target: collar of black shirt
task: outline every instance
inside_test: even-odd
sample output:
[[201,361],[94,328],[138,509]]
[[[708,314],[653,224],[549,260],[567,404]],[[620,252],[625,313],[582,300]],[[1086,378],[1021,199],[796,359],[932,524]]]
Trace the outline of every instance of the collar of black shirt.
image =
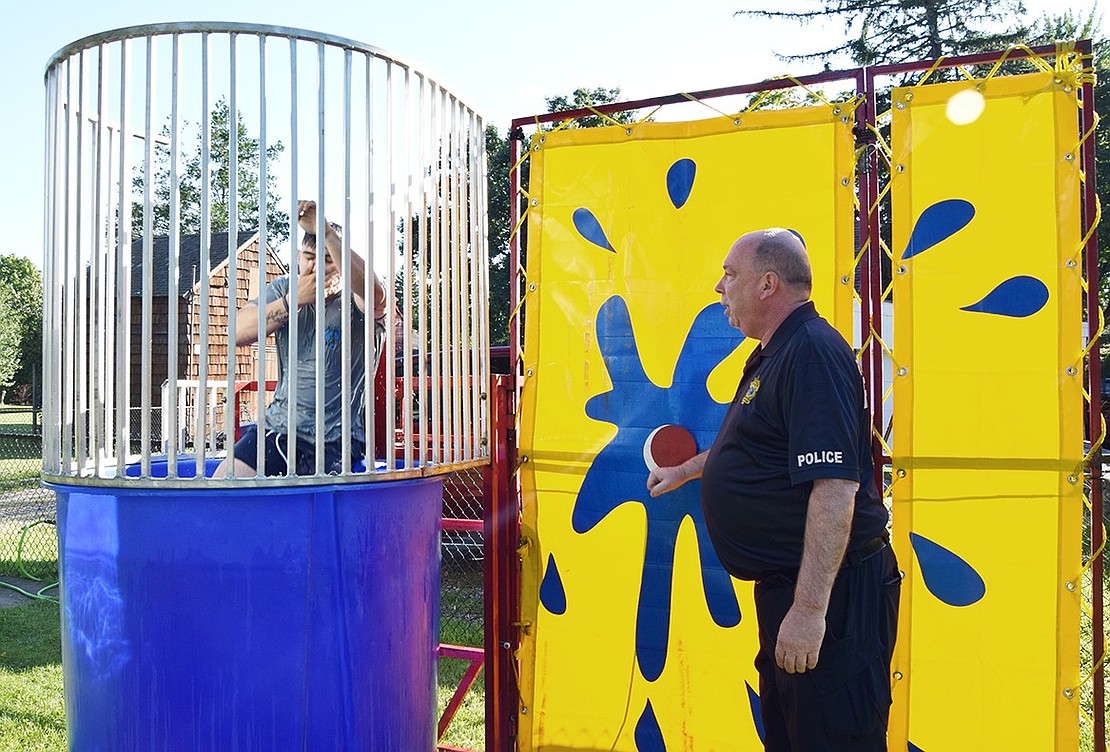
[[813,301],[807,301],[792,312],[788,316],[775,331],[769,341],[760,345],[760,356],[765,358],[774,356],[781,348],[805,322],[817,318],[818,314]]

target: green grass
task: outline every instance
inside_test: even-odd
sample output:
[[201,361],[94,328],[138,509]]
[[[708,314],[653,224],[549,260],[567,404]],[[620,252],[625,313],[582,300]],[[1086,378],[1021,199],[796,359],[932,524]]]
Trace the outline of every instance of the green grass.
[[[0,752],[65,752],[66,746],[60,643],[60,624],[57,603],[37,602],[32,604],[0,611],[0,685]],[[477,750],[484,750],[485,718],[483,674],[479,674],[442,741],[453,746]],[[437,694],[439,714],[446,707],[468,665],[466,660],[445,658],[439,661]],[[470,630],[455,628],[450,621],[443,631],[443,641],[458,644]]]
[[7,433],[32,433],[38,430],[34,424],[31,406],[13,405],[0,405],[0,432]]
[[65,750],[65,722],[63,704],[58,605],[54,603],[38,602],[28,605],[0,611],[0,730],[0,752],[61,752]]
[[57,564],[58,551],[55,525],[45,523],[37,524],[20,521],[0,520],[0,576],[22,577],[39,580],[48,583],[56,580],[58,575]]
[[39,477],[42,469],[41,450],[41,440],[37,437],[26,437],[0,436],[0,488]]

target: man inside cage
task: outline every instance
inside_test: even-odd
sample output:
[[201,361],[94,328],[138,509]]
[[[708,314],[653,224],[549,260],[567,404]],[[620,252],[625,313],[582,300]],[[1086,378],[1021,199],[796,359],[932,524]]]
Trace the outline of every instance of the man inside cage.
[[[298,254],[296,290],[290,290],[290,277],[286,274],[269,282],[264,291],[265,336],[275,335],[278,363],[278,377],[273,399],[264,414],[265,437],[259,437],[256,425],[246,426],[234,448],[234,476],[244,477],[256,475],[257,442],[264,441],[264,475],[271,476],[290,474],[289,435],[295,435],[295,469],[297,475],[313,475],[316,471],[316,378],[324,379],[323,423],[324,472],[334,475],[342,470],[342,411],[350,410],[352,464],[363,457],[365,442],[364,409],[368,377],[372,380],[374,365],[368,374],[364,364],[365,320],[366,303],[360,293],[365,290],[367,272],[373,277],[374,364],[378,364],[385,328],[386,293],[381,281],[353,249],[350,255],[351,314],[344,343],[342,315],[342,228],[327,221],[322,268],[318,254],[316,206],[313,201],[298,201],[298,222],[305,234]],[[258,298],[247,303],[236,313],[236,344],[239,348],[259,342]],[[316,298],[317,274],[324,274],[324,338],[321,363],[316,358]],[[342,349],[350,351],[350,400],[344,402],[342,388]],[[290,319],[297,315],[296,363],[289,364]],[[289,368],[296,368],[296,394],[289,395]],[[294,398],[296,426],[288,426],[289,400]],[[216,477],[227,477],[230,463],[226,458],[216,471]]]

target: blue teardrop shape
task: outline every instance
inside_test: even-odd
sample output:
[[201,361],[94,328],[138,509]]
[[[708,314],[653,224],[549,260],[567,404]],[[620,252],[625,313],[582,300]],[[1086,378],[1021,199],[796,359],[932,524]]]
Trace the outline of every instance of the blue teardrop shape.
[[794,235],[801,243],[804,249],[806,247],[806,243],[803,236],[796,230],[788,228],[788,232]]
[[669,168],[666,180],[669,197],[676,209],[681,209],[690,196],[696,172],[696,165],[693,160],[686,158],[677,161]]
[[926,587],[937,598],[948,605],[960,607],[971,605],[983,598],[985,594],[985,582],[972,566],[951,551],[924,537],[911,532],[910,540],[919,563]]
[[539,591],[541,603],[550,612],[557,615],[563,615],[567,609],[566,594],[553,554],[549,554],[546,570]]
[[931,205],[924,210],[914,225],[909,242],[901,258],[908,259],[929,249],[950,237],[967,225],[975,215],[975,207],[969,202],[962,199],[949,199]]
[[965,311],[976,312],[1019,318],[1028,317],[1040,311],[1047,303],[1050,295],[1048,287],[1039,279],[1029,276],[1018,276],[1006,280],[993,289],[989,294],[976,303],[960,308]]
[[911,742],[907,742],[907,748],[908,752],[924,752],[921,749]]
[[761,701],[759,696],[753,688],[745,680],[745,685],[747,689],[749,702],[754,723],[757,733],[761,742],[765,742],[765,731],[761,715]]
[[637,752],[666,752],[665,743],[650,701],[649,699],[636,725],[634,736]]
[[590,242],[604,249],[615,253],[615,249],[611,245],[604,232],[598,220],[590,210],[585,208],[578,208],[573,213],[572,217],[574,226],[581,236]]

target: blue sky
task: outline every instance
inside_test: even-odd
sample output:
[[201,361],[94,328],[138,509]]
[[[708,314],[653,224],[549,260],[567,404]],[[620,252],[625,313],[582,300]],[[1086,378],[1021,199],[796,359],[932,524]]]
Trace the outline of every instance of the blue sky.
[[[817,66],[781,63],[773,53],[809,51],[837,41],[840,29],[835,25],[800,27],[732,15],[737,8],[769,5],[758,0],[642,0],[636,4],[602,0],[574,0],[537,4],[492,0],[409,0],[405,2],[311,3],[289,0],[191,0],[170,3],[163,0],[117,0],[100,4],[74,0],[25,3],[10,19],[6,39],[0,47],[0,70],[4,70],[6,101],[0,132],[5,147],[0,158],[0,203],[26,223],[9,224],[0,252],[21,254],[42,265],[43,71],[52,54],[67,44],[100,31],[141,24],[176,21],[237,21],[304,28],[348,37],[394,52],[441,80],[492,123],[504,128],[512,117],[543,112],[545,95],[569,93],[578,86],[620,86],[625,97],[634,98],[743,83],[785,73],[811,73]],[[1032,17],[1053,6],[1089,9],[1094,1],[1025,0]]]

